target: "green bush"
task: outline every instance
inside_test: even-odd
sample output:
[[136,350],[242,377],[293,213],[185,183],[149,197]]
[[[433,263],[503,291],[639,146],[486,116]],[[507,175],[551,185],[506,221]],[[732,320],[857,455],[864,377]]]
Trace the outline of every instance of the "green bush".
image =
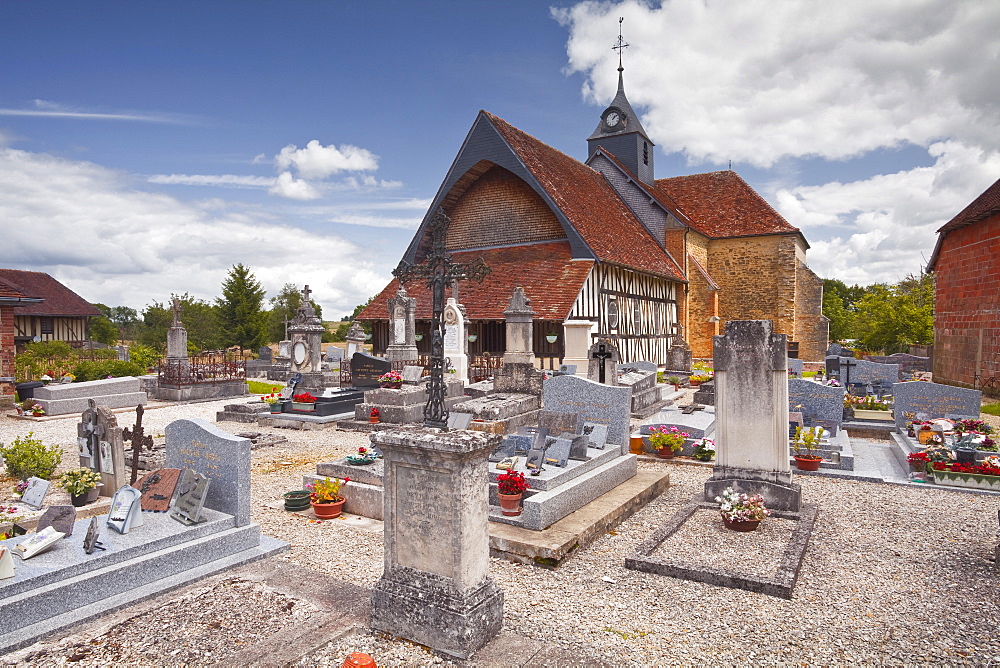
[[130,361],[134,363],[145,370],[155,366],[159,363],[161,356],[153,347],[137,344],[130,347],[129,351]]
[[106,360],[102,361],[84,361],[75,366],[74,373],[77,382],[96,380],[108,377],[137,376],[143,375],[146,371],[136,363],[117,360]]
[[0,447],[0,455],[4,458],[8,474],[23,480],[33,476],[44,479],[49,479],[61,461],[62,451],[58,446],[45,447],[40,440],[33,438],[33,432],[29,432],[23,440],[19,436],[7,447]]

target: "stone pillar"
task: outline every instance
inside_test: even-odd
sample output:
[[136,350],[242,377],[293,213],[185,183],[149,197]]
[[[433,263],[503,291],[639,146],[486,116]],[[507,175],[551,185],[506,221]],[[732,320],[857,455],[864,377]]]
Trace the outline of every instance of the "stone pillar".
[[591,342],[591,335],[596,323],[588,320],[568,320],[563,322],[565,355],[562,364],[571,365],[576,365],[577,369],[576,375],[586,378],[588,373],[588,353]]
[[503,611],[503,592],[489,576],[488,491],[487,456],[500,444],[500,435],[466,431],[443,431],[418,427],[405,427],[372,433],[371,441],[383,452],[384,461],[384,571],[371,597],[372,628],[411,640],[459,659],[467,659],[501,630]]
[[165,362],[168,367],[172,367],[172,371],[168,373],[168,377],[173,377],[180,380],[187,376],[190,366],[187,349],[188,335],[179,317],[181,309],[180,301],[174,297],[172,309],[173,313],[172,323],[167,333],[167,354]]
[[506,343],[504,357],[504,365],[520,363],[534,364],[533,343],[533,319],[535,314],[522,287],[517,287],[513,292],[508,307],[504,312],[506,324]]
[[365,333],[359,322],[353,322],[348,331],[345,337],[347,344],[345,358],[351,360],[356,352],[365,352],[364,345],[366,338]]
[[725,335],[714,337],[713,351],[716,417],[716,465],[711,479],[705,483],[704,500],[711,501],[729,486],[747,494],[763,494],[768,508],[797,512],[800,508],[800,487],[792,483],[788,439],[787,335],[773,333],[773,322],[769,320],[727,321]]
[[415,337],[415,325],[416,299],[409,297],[404,287],[401,286],[394,297],[388,300],[389,324],[389,343],[386,353],[386,357],[390,362],[399,361],[410,361],[418,359],[418,355]]
[[[457,377],[464,384],[468,384],[468,357],[466,353],[465,324],[465,318],[463,310],[454,297],[447,299],[444,311],[445,334],[444,343],[444,355],[446,359],[450,359],[450,368],[455,368]],[[445,369],[446,374],[449,369]]]

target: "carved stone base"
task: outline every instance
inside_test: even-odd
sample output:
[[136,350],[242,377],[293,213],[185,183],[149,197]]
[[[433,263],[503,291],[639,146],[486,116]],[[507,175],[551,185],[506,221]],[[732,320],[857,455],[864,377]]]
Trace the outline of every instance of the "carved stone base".
[[741,493],[762,495],[768,509],[792,512],[799,512],[801,507],[801,486],[791,481],[791,472],[766,471],[716,466],[713,470],[713,475],[704,485],[704,500],[712,502],[728,488],[732,488]]

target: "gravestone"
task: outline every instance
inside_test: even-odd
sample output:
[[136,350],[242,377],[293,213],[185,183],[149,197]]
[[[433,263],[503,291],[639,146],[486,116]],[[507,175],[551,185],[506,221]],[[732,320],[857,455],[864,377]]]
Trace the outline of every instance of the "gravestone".
[[423,367],[419,366],[404,366],[401,373],[402,381],[405,383],[415,384],[420,382],[424,371]]
[[353,356],[359,352],[364,352],[364,346],[367,336],[363,328],[359,323],[355,321],[351,325],[345,337],[345,340],[347,344],[345,357],[350,360],[353,360]]
[[149,512],[167,512],[169,508],[182,473],[181,469],[173,468],[162,468],[147,474],[131,485],[142,493],[140,500],[142,510]]
[[356,388],[363,389],[380,388],[379,377],[391,370],[391,364],[388,360],[370,355],[363,352],[356,352],[351,360],[352,385]]
[[74,506],[70,505],[55,505],[48,508],[39,519],[36,528],[36,532],[41,532],[47,527],[53,527],[55,531],[61,532],[67,537],[72,535],[75,521],[76,521],[76,510]]
[[386,357],[390,362],[416,360],[418,356],[415,335],[415,315],[417,306],[415,298],[409,297],[405,288],[401,284],[396,294],[388,300],[387,305],[389,317],[389,342],[386,352]]
[[39,509],[44,505],[44,499],[50,487],[50,481],[35,477],[29,477],[27,481],[27,486],[21,495],[20,501],[25,504],[34,508]]
[[838,343],[835,342],[830,344],[826,352],[826,356],[850,357],[854,358],[854,351],[842,346]]
[[124,436],[122,428],[118,427],[116,415],[106,406],[98,406],[95,400],[91,399],[89,408],[82,413],[80,422],[77,426],[81,465],[101,474],[100,496],[112,496],[120,487],[129,483],[131,473],[126,469],[124,449]]
[[564,351],[563,364],[577,366],[576,374],[584,376],[589,368],[589,348],[591,344],[592,333],[597,323],[587,320],[567,320],[563,322],[564,342]]
[[597,341],[592,344],[588,351],[588,379],[602,384],[617,385],[618,373],[618,365],[620,361],[618,349],[608,337],[598,337]]
[[543,404],[548,411],[574,413],[579,414],[585,422],[607,425],[608,429],[607,443],[627,448],[630,422],[630,398],[631,392],[629,388],[606,385],[576,376],[556,376],[545,381],[543,388]]
[[500,435],[466,431],[443,432],[436,429],[408,427],[374,432],[370,439],[384,454],[384,570],[371,596],[371,627],[422,644],[459,659],[467,659],[501,630],[503,619],[503,592],[489,576],[488,492],[487,455],[499,445]]
[[667,357],[666,368],[668,372],[676,372],[681,375],[687,374],[690,375],[693,369],[692,364],[692,352],[690,347],[684,338],[680,327],[678,325],[678,332],[671,337]]
[[899,364],[882,364],[865,360],[858,360],[851,358],[842,358],[840,362],[841,376],[842,381],[854,384],[874,385],[879,384],[890,385],[899,381]]
[[204,521],[203,513],[212,480],[200,473],[186,468],[181,474],[176,487],[176,497],[170,517],[187,525],[197,524]]
[[557,374],[564,375],[576,375],[577,371],[577,365],[564,364],[560,365]]
[[787,336],[773,332],[773,323],[768,320],[734,321],[726,322],[725,335],[712,337],[716,392],[716,464],[711,478],[705,484],[704,501],[712,501],[730,487],[742,493],[763,495],[768,509],[798,512],[801,504],[800,487],[791,482],[790,460],[788,454],[788,409]]
[[835,422],[838,430],[843,416],[843,402],[846,392],[845,388],[830,387],[806,380],[793,378],[788,380],[788,410],[801,412],[807,426],[814,426],[815,420],[830,421]]
[[166,468],[190,469],[207,477],[211,482],[205,502],[205,507],[235,516],[237,527],[248,525],[250,521],[250,462],[251,440],[234,436],[199,418],[176,420],[166,426]]
[[332,361],[339,361],[344,358],[344,353],[343,349],[335,346],[331,346],[326,349],[326,354],[327,360]]
[[892,387],[894,403],[893,409],[895,426],[901,431],[905,430],[907,421],[915,419],[930,420],[955,415],[978,418],[980,414],[982,391],[923,381],[897,382]]
[[840,364],[841,356],[827,356],[825,359],[825,366],[826,376],[829,378],[839,378],[841,373]]
[[789,358],[788,361],[788,369],[791,374],[796,377],[801,377],[803,372],[803,360],[796,358]]
[[499,392],[521,393],[539,396],[542,390],[543,373],[534,367],[533,338],[533,321],[535,313],[522,287],[516,287],[504,312],[506,335],[505,351],[502,366],[494,372],[494,391]]
[[276,361],[289,362],[291,357],[291,350],[292,342],[289,340],[281,340],[278,345],[278,352],[276,357]]
[[455,369],[457,378],[465,383],[469,381],[468,368],[468,357],[466,353],[467,343],[464,307],[458,303],[455,297],[447,298],[443,313],[443,319],[445,332],[444,339],[444,358],[450,361],[450,368]]
[[178,298],[174,298],[172,306],[173,317],[171,325],[167,333],[167,362],[182,365],[187,364],[188,358],[187,343],[188,345],[188,334],[180,319],[181,305]]
[[259,348],[258,357],[261,362],[265,362],[269,363],[272,362],[273,356],[272,349],[268,346],[263,346]]

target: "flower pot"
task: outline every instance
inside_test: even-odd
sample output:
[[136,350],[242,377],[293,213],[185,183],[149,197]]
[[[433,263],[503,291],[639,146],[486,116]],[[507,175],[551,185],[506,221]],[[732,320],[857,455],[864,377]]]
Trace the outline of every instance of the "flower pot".
[[75,507],[81,507],[97,500],[99,493],[99,487],[95,487],[81,495],[70,495],[71,504]]
[[866,420],[889,421],[893,420],[891,411],[881,410],[874,410],[858,409],[854,408],[854,419],[859,420]]
[[675,453],[671,447],[667,447],[657,449],[657,457],[665,459],[672,459],[675,457]]
[[269,409],[271,413],[276,414],[282,412],[282,405],[279,403],[274,403],[269,405]]
[[334,519],[340,516],[342,512],[345,500],[341,499],[340,501],[329,503],[311,503],[312,510],[318,519]]
[[293,401],[291,404],[291,409],[294,410],[306,412],[315,412],[315,403],[297,402]]
[[699,387],[702,382],[703,381],[695,380],[689,380],[688,383],[689,387],[693,388],[698,387]]
[[823,458],[815,458],[795,456],[794,458],[798,469],[805,471],[818,471]]
[[641,435],[631,435],[629,441],[629,453],[638,455],[643,453],[643,441]]
[[381,388],[386,389],[400,389],[402,386],[402,382],[395,382],[391,383],[380,383]]
[[748,532],[756,530],[762,520],[732,521],[723,516],[724,525],[729,529],[741,532]]
[[380,417],[376,415],[377,416],[370,416],[368,421],[372,424],[376,424],[380,422]]
[[500,505],[503,515],[508,516],[516,516],[520,515],[522,510],[521,503],[523,493],[510,495],[504,494],[498,494]]
[[286,511],[294,512],[306,510],[310,507],[310,492],[306,490],[295,490],[284,493],[282,497],[284,500],[284,507]]

